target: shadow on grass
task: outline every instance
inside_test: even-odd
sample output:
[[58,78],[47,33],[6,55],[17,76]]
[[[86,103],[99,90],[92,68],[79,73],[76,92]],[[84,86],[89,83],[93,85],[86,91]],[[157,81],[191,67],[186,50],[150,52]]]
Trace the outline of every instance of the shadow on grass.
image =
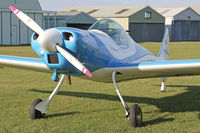
[[[166,87],[185,87],[187,91],[187,92],[182,93],[177,95],[172,96],[168,96],[159,98],[143,97],[127,96],[123,96],[125,101],[127,102],[134,103],[143,103],[153,105],[159,108],[160,110],[160,112],[183,112],[200,111],[200,86],[195,86],[175,85],[169,85]],[[59,94],[57,95],[63,95],[76,97],[83,98],[87,98],[104,100],[119,101],[119,99],[117,95],[101,94],[95,93],[79,92],[75,92],[61,91],[57,93]],[[173,119],[172,118],[168,119],[159,118],[157,119],[146,122],[147,125],[155,124],[161,122],[169,121],[173,121]],[[34,89],[30,90],[32,91],[42,93],[51,93],[51,91],[46,91]]]
[[45,118],[59,117],[69,115],[73,115],[81,112],[66,112],[64,113],[59,113],[47,115]]
[[160,117],[156,119],[143,122],[143,126],[145,126],[154,125],[159,123],[172,121],[175,119],[173,118],[164,118]]
[[[187,87],[187,92],[182,93],[177,95],[164,97],[160,98],[143,97],[127,96],[123,96],[126,102],[135,103],[144,103],[153,105],[157,106],[160,110],[162,112],[179,112],[196,111],[200,111],[200,102],[200,86],[192,86],[174,85],[169,85],[166,87]],[[119,101],[119,99],[117,95],[101,94],[96,93],[80,92],[75,92],[61,91],[57,93],[59,95],[74,96],[74,97],[85,98],[97,99],[104,100]],[[31,89],[31,91],[42,93],[51,93],[51,91],[46,91],[34,89]]]

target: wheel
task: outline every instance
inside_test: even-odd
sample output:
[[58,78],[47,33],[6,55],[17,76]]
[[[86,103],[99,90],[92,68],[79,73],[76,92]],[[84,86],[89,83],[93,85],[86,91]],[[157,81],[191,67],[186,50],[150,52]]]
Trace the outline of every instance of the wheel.
[[30,109],[30,115],[31,119],[37,119],[44,118],[45,114],[43,114],[39,111],[35,109],[35,106],[39,103],[43,101],[41,99],[37,99],[34,101],[33,102]]
[[130,121],[130,126],[133,127],[141,127],[142,125],[142,111],[140,107],[138,106],[140,105],[134,104],[130,107],[129,111],[130,111],[129,119]]

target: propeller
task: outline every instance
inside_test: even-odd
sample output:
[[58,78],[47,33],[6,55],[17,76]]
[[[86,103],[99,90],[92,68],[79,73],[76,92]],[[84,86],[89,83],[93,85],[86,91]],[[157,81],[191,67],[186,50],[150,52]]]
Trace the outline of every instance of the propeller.
[[12,6],[9,7],[16,16],[27,26],[32,30],[40,36],[37,39],[40,45],[46,50],[50,52],[57,52],[57,51],[61,53],[66,59],[67,60],[75,67],[80,71],[86,75],[91,78],[92,76],[92,75],[84,65],[72,55],[67,51],[63,48],[61,47],[63,39],[62,35],[58,30],[54,29],[49,29],[45,31],[33,20],[28,16],[21,11]]
[[43,33],[44,31],[38,24],[25,14],[21,11],[12,6],[8,7],[10,8],[10,11],[11,9],[13,13],[26,25],[32,30],[35,32],[39,35]]

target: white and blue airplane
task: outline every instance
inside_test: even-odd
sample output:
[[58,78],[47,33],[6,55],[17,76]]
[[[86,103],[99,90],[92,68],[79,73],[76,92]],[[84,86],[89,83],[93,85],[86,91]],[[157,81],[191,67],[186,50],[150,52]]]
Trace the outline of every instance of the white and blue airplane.
[[[42,59],[0,55],[0,66],[8,66],[31,70],[43,72],[49,72],[53,73],[52,80],[55,81],[59,81],[57,86],[46,100],[37,99],[31,104],[30,117],[33,119],[43,118],[47,113],[48,107],[53,97],[55,96],[62,84],[66,75],[75,76],[91,80],[102,82],[113,82],[117,93],[126,113],[126,118],[130,119],[130,125],[134,127],[138,127],[142,126],[142,111],[139,105],[135,104],[129,107],[128,107],[120,93],[116,83],[121,81],[144,78],[149,78],[160,77],[162,80],[161,91],[166,91],[165,85],[166,77],[192,75],[200,75],[200,60],[184,60],[168,61],[169,55],[169,38],[168,29],[166,29],[158,56],[153,54],[132,40],[132,39],[124,29],[116,22],[110,19],[103,19],[99,20],[90,27],[89,30],[84,30],[67,27],[61,27],[44,30],[35,22],[29,17],[21,11],[12,6],[9,7],[19,19],[32,30],[35,32],[31,38],[31,47]],[[60,81],[59,79],[59,75],[61,75]]]

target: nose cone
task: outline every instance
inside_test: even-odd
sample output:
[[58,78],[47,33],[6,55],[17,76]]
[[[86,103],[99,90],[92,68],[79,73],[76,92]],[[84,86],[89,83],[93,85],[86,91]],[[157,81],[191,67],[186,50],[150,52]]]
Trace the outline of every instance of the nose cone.
[[61,33],[57,30],[55,29],[50,29],[43,32],[43,33],[39,35],[38,39],[37,39],[41,46],[46,50],[50,52],[55,52],[57,51],[56,46],[57,44],[62,45],[63,40],[62,37]]

